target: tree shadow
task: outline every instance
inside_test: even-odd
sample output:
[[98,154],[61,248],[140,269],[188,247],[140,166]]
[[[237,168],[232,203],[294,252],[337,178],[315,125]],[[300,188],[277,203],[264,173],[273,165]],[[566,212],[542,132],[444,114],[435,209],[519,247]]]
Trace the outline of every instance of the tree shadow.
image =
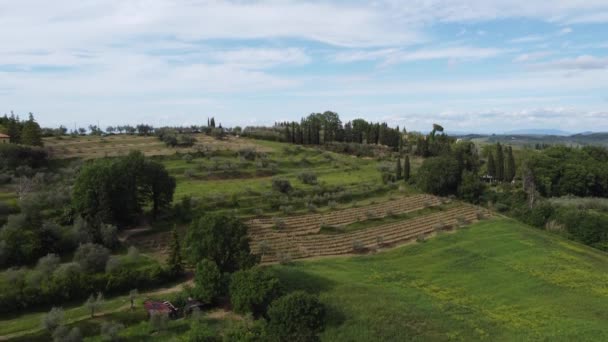
[[318,275],[309,273],[297,268],[297,266],[292,266],[288,267],[274,268],[273,271],[275,274],[281,281],[287,292],[302,290],[309,293],[317,294],[331,290],[335,286],[335,282],[327,278],[319,276]]

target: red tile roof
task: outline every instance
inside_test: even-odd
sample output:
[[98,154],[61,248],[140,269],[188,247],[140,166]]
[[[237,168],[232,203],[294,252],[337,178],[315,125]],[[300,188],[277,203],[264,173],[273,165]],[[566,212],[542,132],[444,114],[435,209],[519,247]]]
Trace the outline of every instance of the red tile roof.
[[11,137],[5,134],[0,133],[0,138],[9,138]]

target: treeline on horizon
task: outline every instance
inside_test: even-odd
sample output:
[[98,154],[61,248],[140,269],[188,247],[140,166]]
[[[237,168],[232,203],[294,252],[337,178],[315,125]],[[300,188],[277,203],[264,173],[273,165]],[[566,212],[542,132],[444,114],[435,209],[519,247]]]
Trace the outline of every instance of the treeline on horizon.
[[405,130],[401,131],[398,125],[396,128],[389,127],[387,123],[369,122],[363,119],[357,119],[343,123],[338,114],[329,110],[323,113],[312,113],[298,121],[286,122],[279,122],[271,127],[259,126],[255,127],[249,126],[242,131],[243,136],[259,139],[270,140],[305,145],[319,145],[333,142],[384,145],[396,149],[402,144],[402,136]]

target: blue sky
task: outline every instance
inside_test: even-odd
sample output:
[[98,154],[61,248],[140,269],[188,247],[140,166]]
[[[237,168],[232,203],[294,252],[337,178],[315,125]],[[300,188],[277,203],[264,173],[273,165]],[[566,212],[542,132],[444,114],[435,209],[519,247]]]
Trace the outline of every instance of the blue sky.
[[41,1],[23,0],[0,2],[0,111],[24,114],[31,111],[43,125],[72,127],[98,123],[102,126],[145,122],[157,125],[203,124],[210,115],[227,126],[269,124],[276,121],[296,120],[310,112],[337,111],[345,121],[360,117],[417,130],[428,130],[434,121],[453,131],[496,132],[527,128],[549,128],[570,131],[608,131],[608,0],[565,1],[496,0],[330,1],[245,1],[151,0]]

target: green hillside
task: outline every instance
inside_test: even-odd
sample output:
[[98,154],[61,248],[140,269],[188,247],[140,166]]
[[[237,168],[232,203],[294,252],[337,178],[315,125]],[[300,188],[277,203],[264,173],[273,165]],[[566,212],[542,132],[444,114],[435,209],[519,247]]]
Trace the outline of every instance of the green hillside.
[[549,340],[577,341],[608,340],[608,255],[528,227],[512,220],[498,219],[479,223],[468,229],[431,239],[424,243],[407,246],[373,256],[326,259],[300,262],[292,266],[277,266],[276,270],[289,286],[319,292],[322,300],[330,307],[328,326],[322,337],[324,341],[419,340],[490,340],[494,341]]

